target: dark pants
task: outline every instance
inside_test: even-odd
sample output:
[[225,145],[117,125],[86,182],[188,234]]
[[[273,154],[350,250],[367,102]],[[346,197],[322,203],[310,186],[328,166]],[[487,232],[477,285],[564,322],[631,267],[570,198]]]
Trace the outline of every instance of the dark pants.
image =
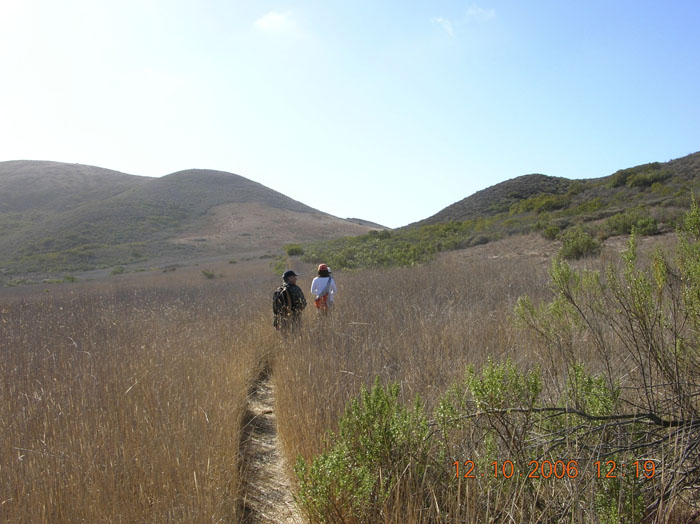
[[279,315],[275,316],[274,323],[276,329],[284,333],[288,333],[295,332],[299,330],[301,326],[301,314],[298,312],[293,312],[288,315]]

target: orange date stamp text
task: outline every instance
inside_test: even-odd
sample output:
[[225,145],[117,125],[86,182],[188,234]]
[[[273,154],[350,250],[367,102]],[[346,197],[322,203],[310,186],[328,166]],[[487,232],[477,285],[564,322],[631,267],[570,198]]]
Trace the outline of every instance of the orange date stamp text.
[[[473,460],[459,461],[455,460],[452,465],[455,469],[455,478],[473,479],[490,477],[507,479],[516,478],[541,479],[575,479],[583,474],[578,460],[530,460],[526,467],[518,467],[512,460],[494,461],[487,466],[480,469]],[[599,460],[591,463],[590,474],[594,474],[597,478],[614,479],[628,476],[643,479],[652,479],[656,474],[656,463],[652,460],[636,460],[630,463],[623,463],[613,460],[603,461]]]

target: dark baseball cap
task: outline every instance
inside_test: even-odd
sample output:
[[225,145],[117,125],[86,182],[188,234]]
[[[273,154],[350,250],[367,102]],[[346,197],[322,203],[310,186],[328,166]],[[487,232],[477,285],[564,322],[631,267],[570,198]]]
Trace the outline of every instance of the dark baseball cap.
[[298,276],[295,272],[291,270],[288,270],[284,272],[283,277],[285,280],[292,276]]

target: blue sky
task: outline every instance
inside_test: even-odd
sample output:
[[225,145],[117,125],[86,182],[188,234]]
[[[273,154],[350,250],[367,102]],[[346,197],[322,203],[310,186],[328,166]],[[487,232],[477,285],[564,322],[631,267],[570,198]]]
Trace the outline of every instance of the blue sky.
[[700,3],[695,1],[591,0],[585,2],[551,1],[394,1],[82,0],[0,0],[0,160],[30,159],[85,163],[137,175],[160,176],[188,168],[207,168],[235,172],[336,216],[366,218],[394,228],[419,220],[485,187],[529,172],[574,178],[605,176],[623,167],[675,158],[700,150]]

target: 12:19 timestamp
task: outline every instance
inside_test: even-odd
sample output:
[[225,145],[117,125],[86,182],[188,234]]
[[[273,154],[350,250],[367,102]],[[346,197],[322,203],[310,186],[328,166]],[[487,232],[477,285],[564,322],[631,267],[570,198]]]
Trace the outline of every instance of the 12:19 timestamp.
[[[525,469],[517,468],[513,461],[509,460],[492,462],[486,472],[479,472],[474,461],[468,460],[463,462],[459,461],[452,462],[455,469],[455,478],[463,477],[467,479],[481,477],[503,478],[508,479],[515,477],[520,477],[537,479],[562,478],[575,479],[580,475],[581,471],[577,460],[531,460]],[[592,462],[597,478],[613,479],[628,476],[650,479],[656,475],[656,463],[652,460],[636,460],[630,464],[620,463],[614,460]]]

